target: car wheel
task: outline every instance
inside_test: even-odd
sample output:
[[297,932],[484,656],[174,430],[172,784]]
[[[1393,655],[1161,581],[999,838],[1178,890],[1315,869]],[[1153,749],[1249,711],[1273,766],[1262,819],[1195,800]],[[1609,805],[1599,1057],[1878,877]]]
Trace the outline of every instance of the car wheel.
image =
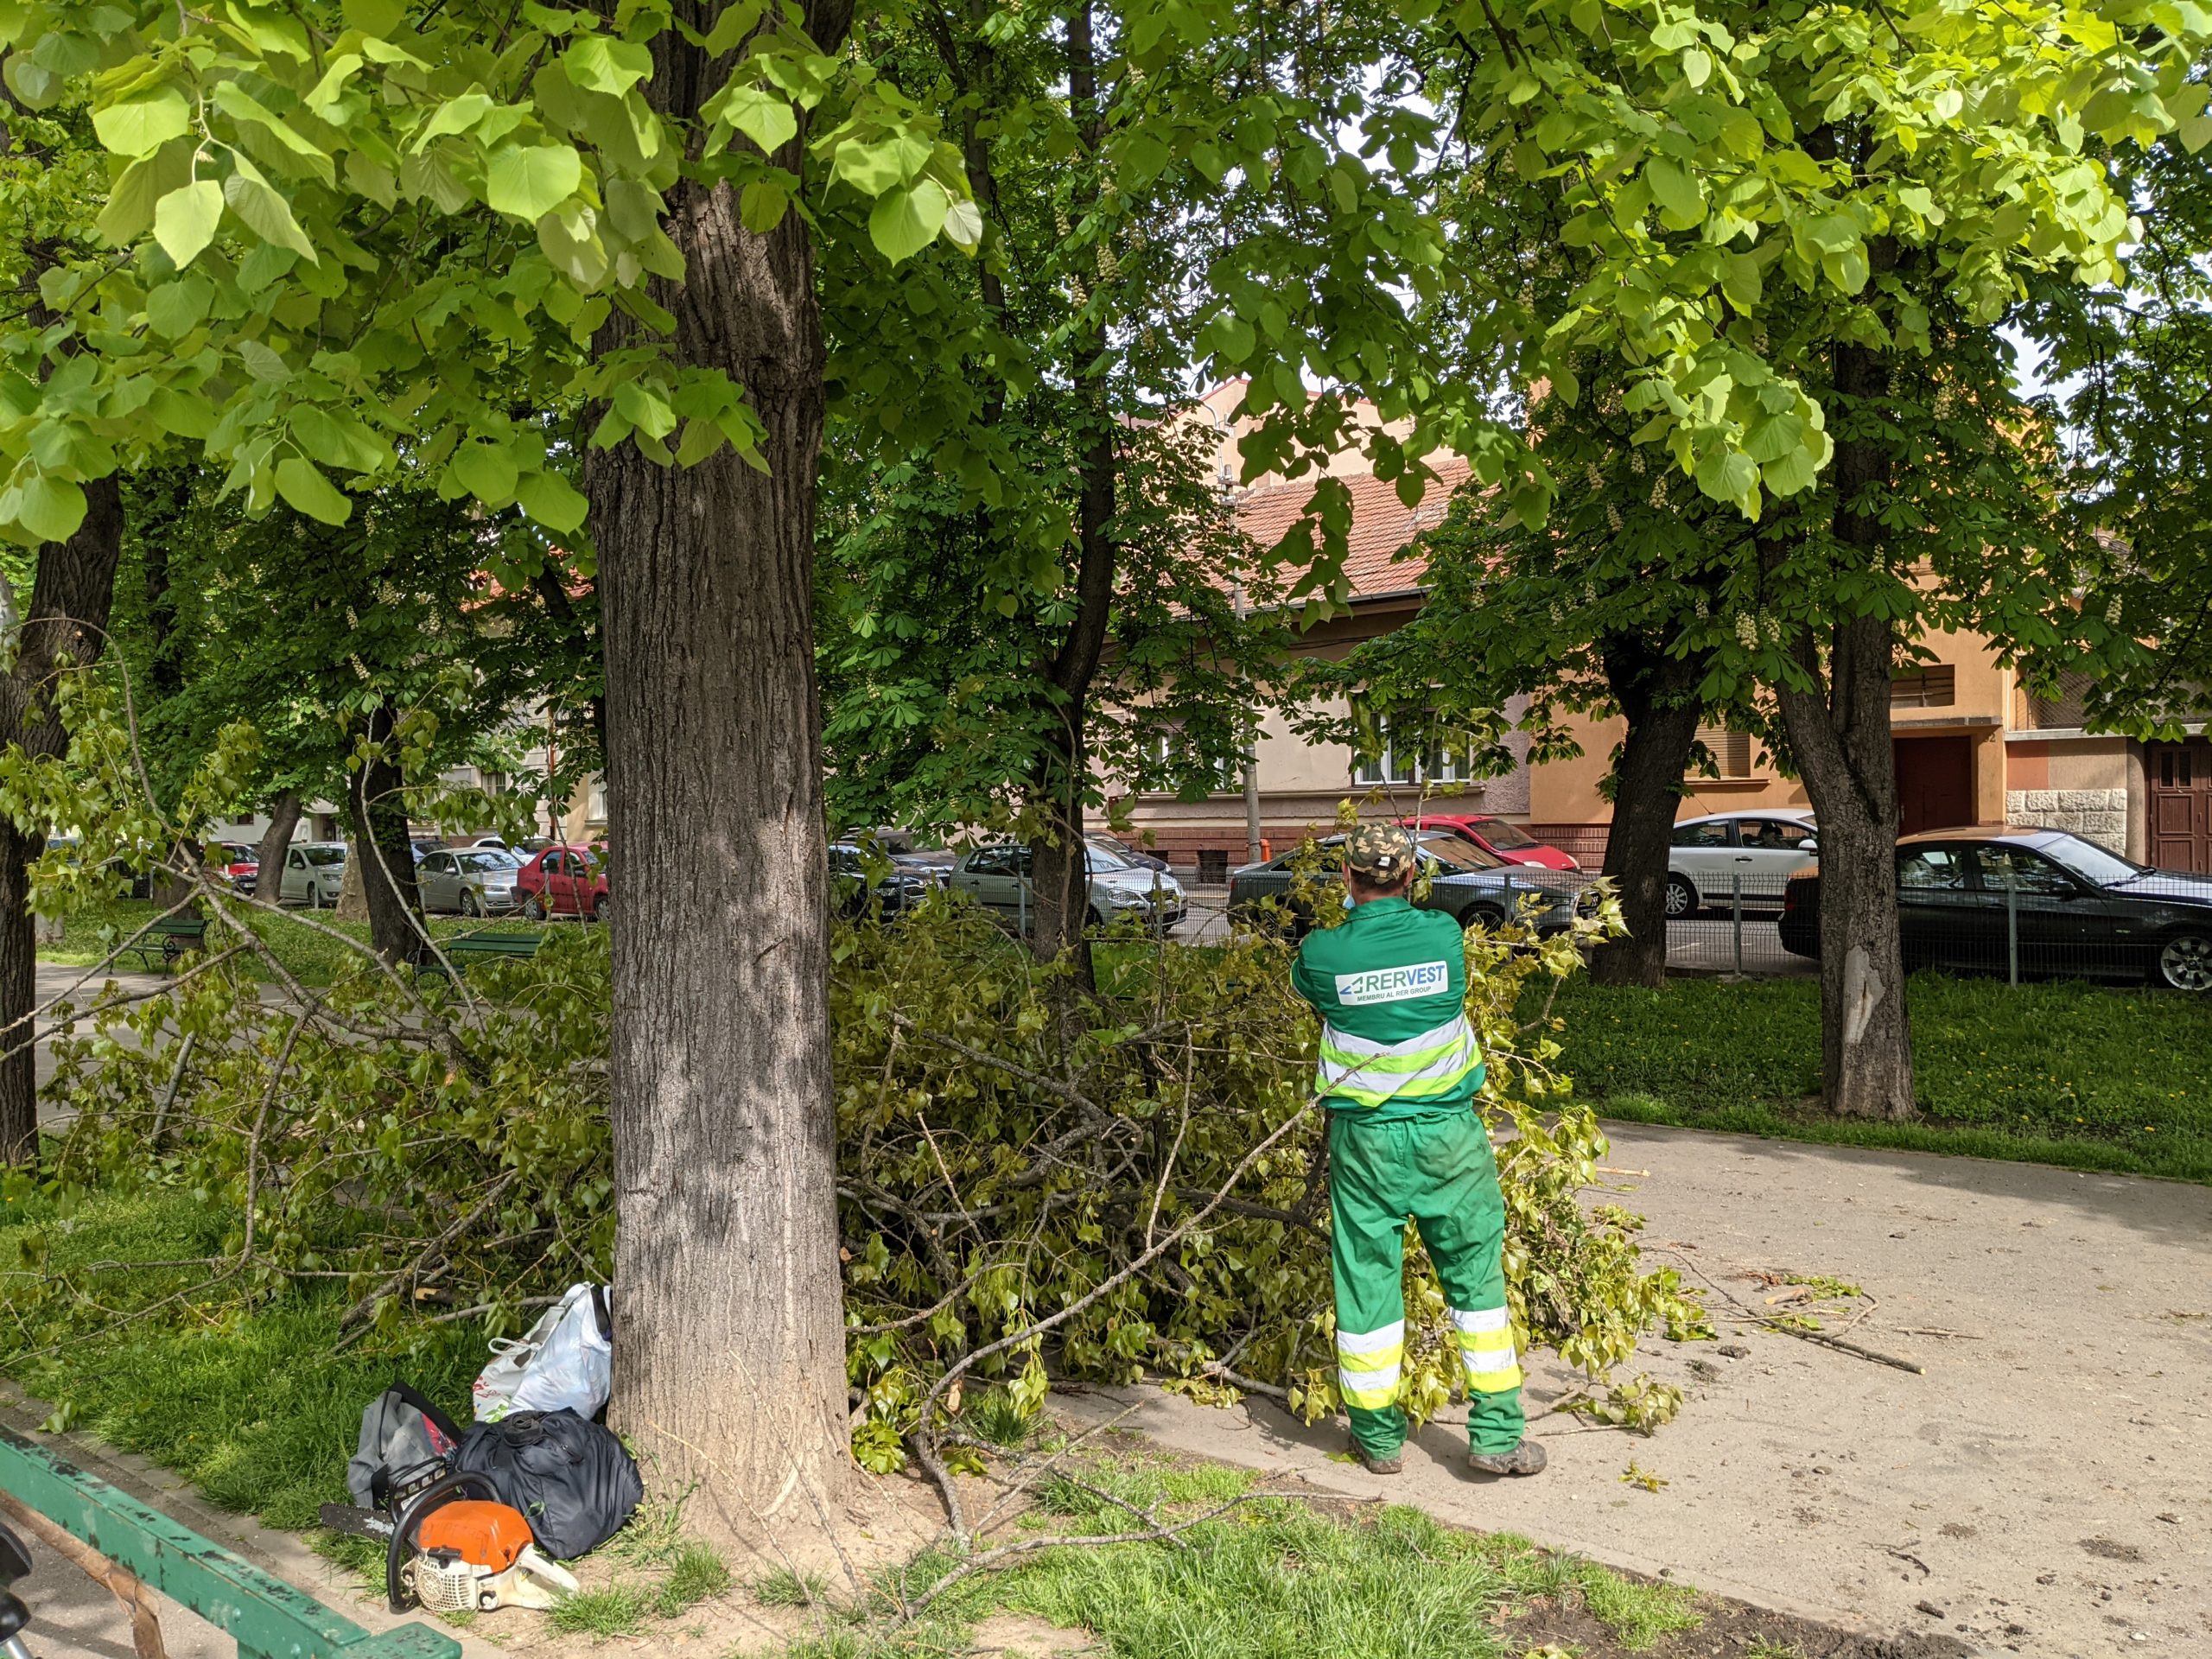
[[320,911],[323,906],[323,902],[321,890],[319,883],[310,883],[307,890],[307,908]]
[[2196,992],[2212,991],[2212,936],[2202,932],[2182,932],[2172,937],[2164,944],[2158,959],[2158,976],[2166,986],[2178,990]]
[[520,908],[520,913],[523,918],[532,923],[543,922],[546,917],[546,912],[538,895],[533,893],[524,901]]
[[591,919],[595,922],[605,923],[608,921],[611,914],[611,895],[601,894],[594,901]]
[[465,918],[475,918],[480,914],[480,907],[473,893],[464,889],[459,903],[459,913]]
[[1693,915],[1698,907],[1698,896],[1694,888],[1687,879],[1678,874],[1669,874],[1664,900],[1665,917],[1669,919],[1677,919]]
[[1483,906],[1475,907],[1468,912],[1462,924],[1465,928],[1481,928],[1486,931],[1495,931],[1503,926],[1506,918],[1503,912],[1491,906]]
[[1104,925],[1104,919],[1101,912],[1093,906],[1086,910],[1086,926],[1092,930],[1102,930]]

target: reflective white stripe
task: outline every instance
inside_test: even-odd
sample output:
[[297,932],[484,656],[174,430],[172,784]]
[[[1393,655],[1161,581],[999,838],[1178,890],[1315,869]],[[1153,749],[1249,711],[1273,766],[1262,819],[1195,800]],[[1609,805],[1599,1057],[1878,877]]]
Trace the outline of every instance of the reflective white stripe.
[[1491,1351],[1463,1350],[1463,1358],[1469,1376],[1493,1374],[1517,1369],[1516,1357],[1510,1348]]
[[1457,1038],[1471,1037],[1472,1032],[1464,1014],[1458,1014],[1436,1027],[1403,1039],[1386,1041],[1356,1037],[1324,1020],[1324,1041],[1348,1054],[1368,1058],[1414,1052],[1440,1046]]
[[1339,1353],[1362,1355],[1375,1353],[1402,1345],[1405,1322],[1402,1319],[1374,1332],[1363,1333],[1338,1331],[1336,1343]]
[[1454,1309],[1449,1311],[1455,1330],[1464,1333],[1478,1333],[1507,1329],[1510,1324],[1510,1312],[1505,1306],[1469,1312]]
[[[1315,1092],[1325,1097],[1343,1096],[1372,1105],[1401,1095],[1418,1096],[1456,1084],[1480,1064],[1480,1052],[1472,1030],[1459,1018],[1456,1035],[1448,1033],[1440,1039],[1433,1031],[1402,1044],[1384,1046],[1383,1052],[1338,1058],[1330,1051],[1343,1045],[1343,1035],[1325,1024],[1317,1067]],[[1433,1058],[1414,1071],[1392,1070],[1382,1063],[1400,1055],[1414,1056],[1433,1049]]]
[[1371,1395],[1384,1393],[1395,1395],[1399,1386],[1402,1368],[1395,1364],[1384,1370],[1372,1372],[1338,1371],[1340,1389],[1347,1395]]

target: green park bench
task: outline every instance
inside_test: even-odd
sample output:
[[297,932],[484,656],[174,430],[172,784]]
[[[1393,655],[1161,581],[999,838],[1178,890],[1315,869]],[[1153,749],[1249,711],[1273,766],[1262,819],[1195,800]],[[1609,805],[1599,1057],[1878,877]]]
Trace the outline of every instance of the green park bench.
[[119,950],[118,955],[136,955],[150,969],[173,963],[188,950],[201,948],[209,925],[204,918],[178,916],[156,918]]
[[[534,957],[543,938],[541,931],[512,932],[476,931],[454,935],[437,941],[437,948],[456,972],[464,972],[473,963],[490,959],[515,959]],[[421,973],[443,975],[445,965],[434,957],[422,963]]]
[[[0,1428],[0,1491],[200,1617],[235,1642],[239,1659],[459,1659],[462,1650],[455,1640],[424,1624],[409,1624],[377,1635],[137,1499],[12,1431]],[[30,1646],[38,1651],[39,1628],[35,1622],[27,1635]],[[35,1556],[41,1546],[35,1536],[28,1541]]]

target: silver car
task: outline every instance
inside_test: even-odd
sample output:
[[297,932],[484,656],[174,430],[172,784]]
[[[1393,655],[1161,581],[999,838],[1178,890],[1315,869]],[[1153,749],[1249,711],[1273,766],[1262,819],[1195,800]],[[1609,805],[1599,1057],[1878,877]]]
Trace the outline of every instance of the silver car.
[[425,912],[454,912],[467,918],[510,912],[517,905],[515,877],[522,861],[508,851],[472,848],[439,850],[426,855],[416,868],[417,889]]
[[280,903],[296,903],[315,910],[334,906],[339,899],[347,860],[347,847],[343,842],[293,843],[286,849],[276,895]]
[[[1155,931],[1165,931],[1183,921],[1187,909],[1185,893],[1173,875],[1138,868],[1110,851],[1090,843],[1086,846],[1089,876],[1088,923],[1096,927],[1133,915]],[[1007,844],[976,849],[960,857],[948,886],[1020,927],[1035,903],[1030,880],[1031,854],[1027,845]]]
[[1707,815],[1678,820],[1673,832],[1664,913],[1671,919],[1692,917],[1702,908],[1728,909],[1739,891],[1745,906],[1770,909],[1780,907],[1791,876],[1817,866],[1817,830],[1812,814],[1795,808]]

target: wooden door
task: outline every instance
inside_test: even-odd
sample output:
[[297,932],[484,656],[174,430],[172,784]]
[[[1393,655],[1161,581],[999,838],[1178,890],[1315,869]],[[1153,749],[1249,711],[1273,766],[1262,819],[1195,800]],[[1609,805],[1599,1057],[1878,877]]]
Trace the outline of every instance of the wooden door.
[[2145,745],[2145,754],[2148,786],[2148,861],[2159,868],[2212,874],[2212,741],[2199,736],[2182,742]]
[[1972,738],[1963,734],[1899,739],[1893,745],[1900,807],[1901,833],[1910,836],[1925,830],[1971,825],[1974,823]]

